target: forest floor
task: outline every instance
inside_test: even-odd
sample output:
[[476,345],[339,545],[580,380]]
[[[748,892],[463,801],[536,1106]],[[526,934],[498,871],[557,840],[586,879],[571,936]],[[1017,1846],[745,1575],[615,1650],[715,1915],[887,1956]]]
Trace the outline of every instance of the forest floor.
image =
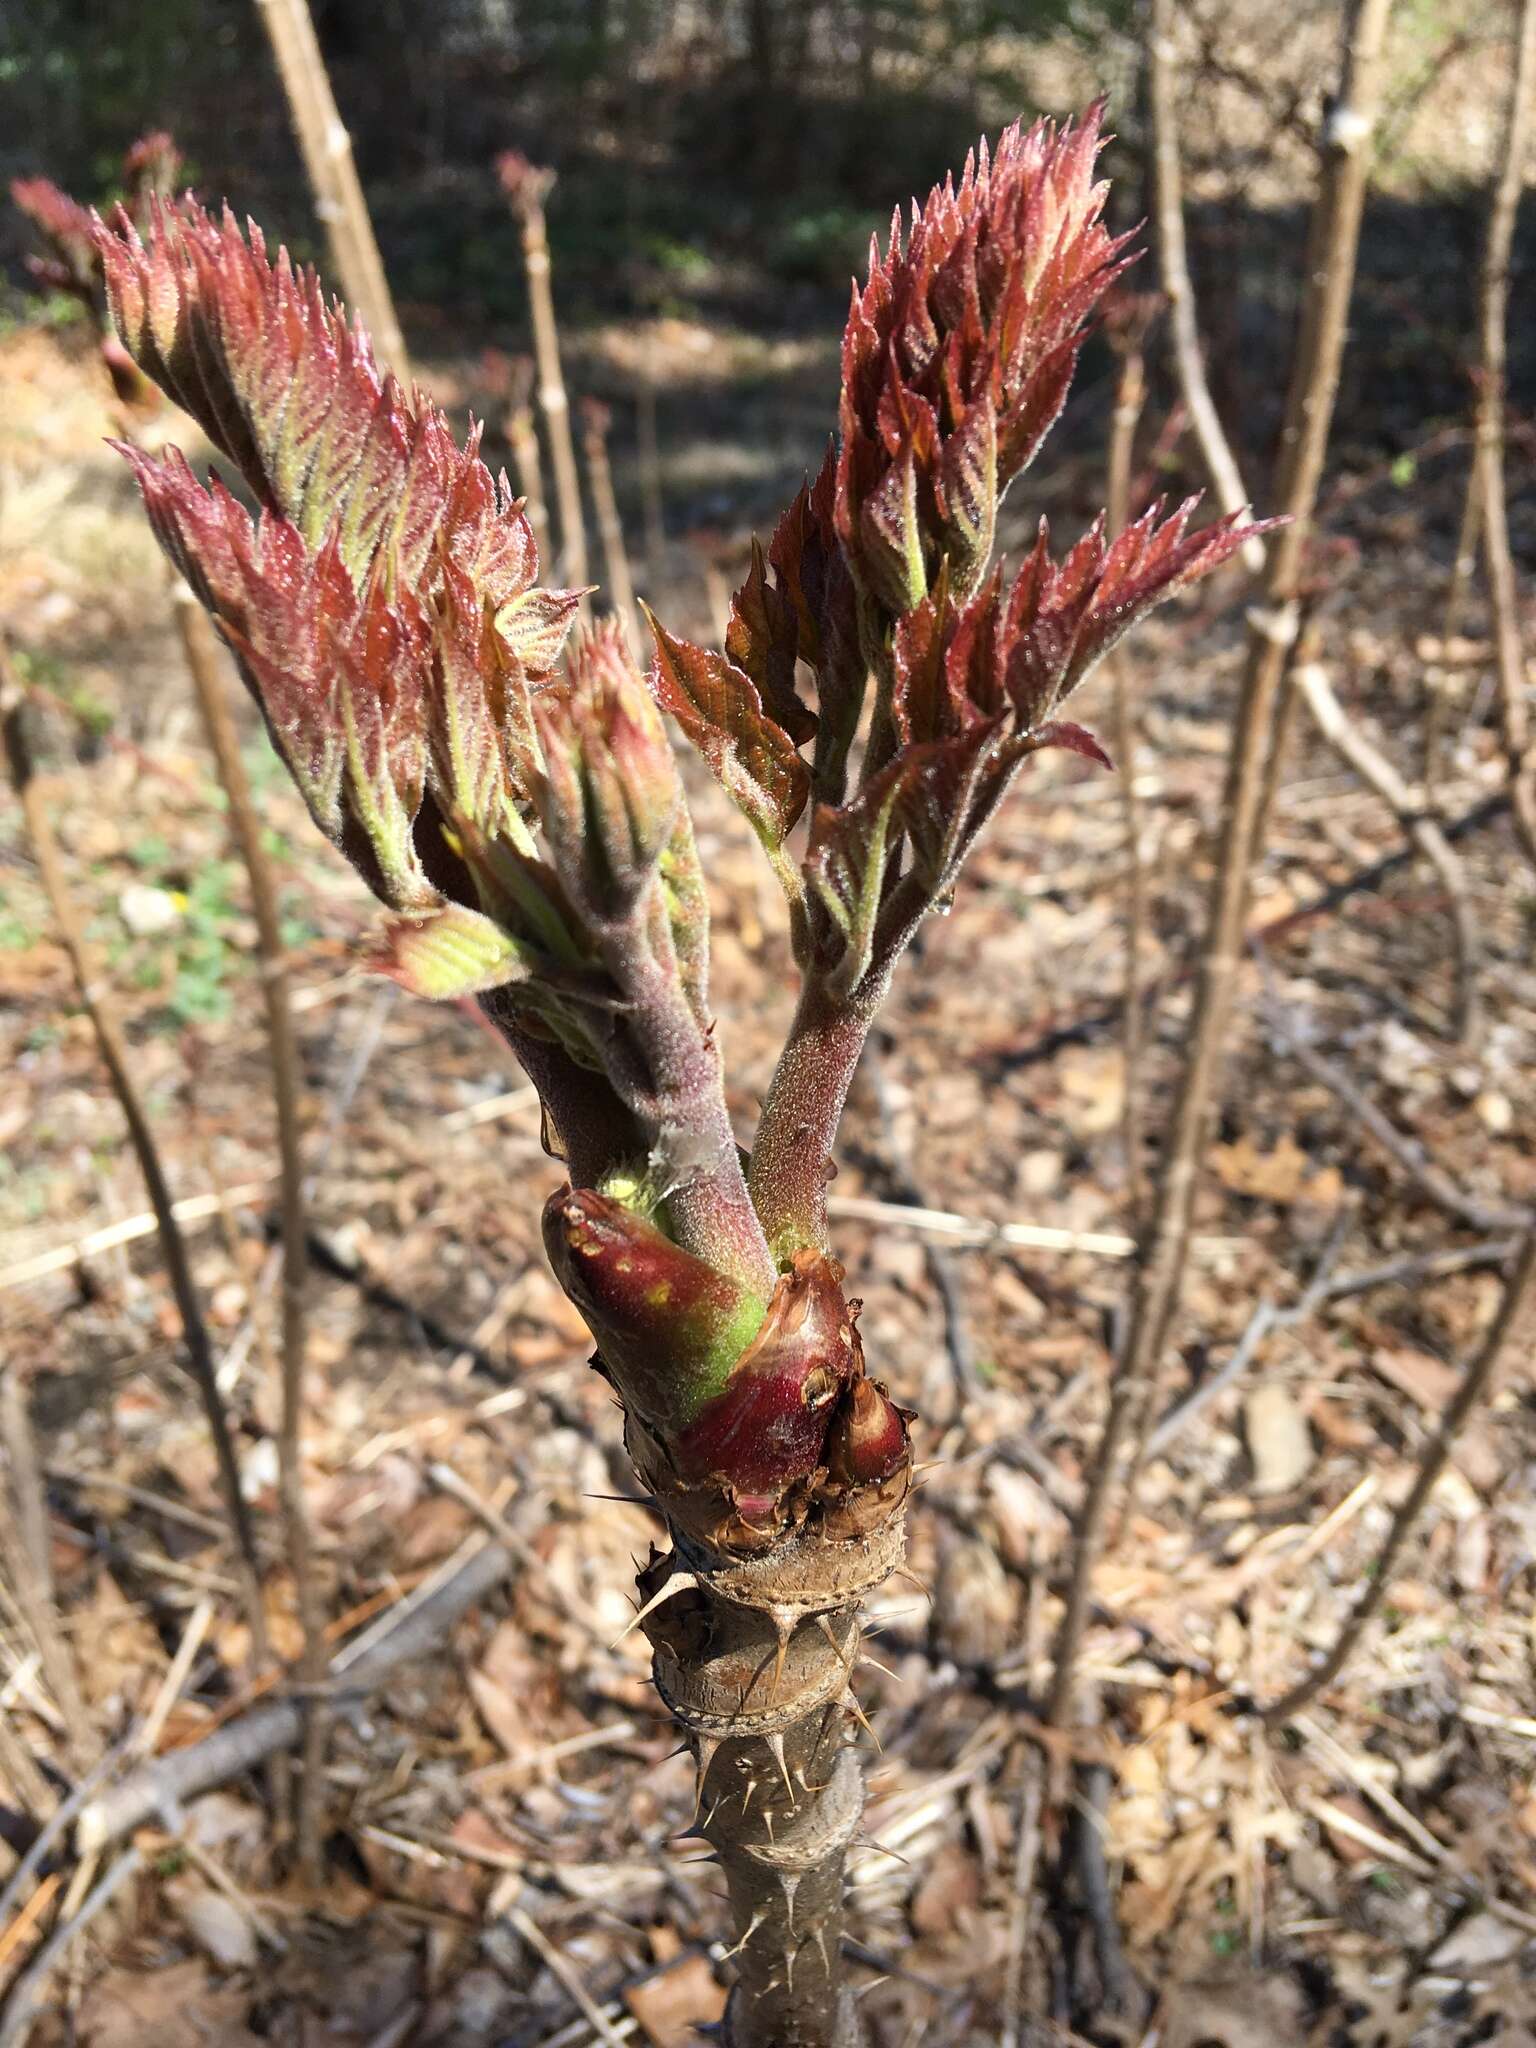
[[[1138,1502],[1098,1574],[1082,1673],[1101,1699],[1100,1760],[1040,1843],[1041,1912],[1015,1897],[1020,1813],[1075,1508],[1104,1401],[1134,1215],[1123,1138],[1126,841],[1117,780],[1065,755],[1044,755],[902,975],[848,1112],[833,1206],[873,1368],[921,1416],[912,1569],[874,1603],[868,1832],[853,1856],[849,1952],[877,2044],[1159,2043],[1161,2048],[1511,2048],[1536,2040],[1536,1378],[1523,1356],[1465,1435],[1354,1663],[1283,1735],[1243,1711],[1295,1681],[1344,1620],[1428,1434],[1496,1308],[1508,1207],[1536,1201],[1536,890],[1502,811],[1480,606],[1449,644],[1435,639],[1466,455],[1451,442],[1416,471],[1362,474],[1332,498],[1331,594],[1317,607],[1318,656],[1339,694],[1411,777],[1428,677],[1459,702],[1445,784],[1483,948],[1481,1043],[1454,1042],[1448,905],[1385,808],[1306,733],[1287,758],[1197,1216],[1199,1238]],[[40,2045],[573,2048],[597,2040],[684,2048],[724,2005],[720,1899],[689,1828],[693,1774],[650,1688],[629,1589],[659,1525],[626,1476],[617,1414],[538,1246],[539,1205],[558,1180],[530,1094],[493,1039],[460,1011],[411,1003],[351,967],[372,904],[317,838],[252,721],[247,752],[269,823],[295,964],[315,1242],[306,1472],[337,1643],[437,1584],[486,1538],[472,1495],[518,1532],[519,1561],[450,1638],[342,1714],[329,1747],[327,1883],[304,1888],[258,1772],[238,1777],[141,1827],[129,1882],[47,1979]],[[104,431],[94,363],[72,340],[23,329],[0,341],[0,616],[45,715],[55,820],[187,1220],[261,1542],[272,1645],[293,1655],[297,1627],[276,1509],[272,1126],[248,906],[170,629],[154,550]],[[121,1773],[193,1744],[250,1711],[249,1646],[212,1465],[135,1167],[11,806],[0,815],[0,1337],[46,1476],[48,1555],[78,1708],[46,1680],[12,1604],[0,1616],[0,1705],[34,1772],[0,1796],[0,1835],[17,1851],[62,1792],[95,1769]],[[1243,626],[1237,570],[1133,642],[1148,869],[1146,1126],[1156,1136],[1178,1070]],[[714,554],[672,540],[644,586],[673,626],[718,637],[718,565],[818,448],[832,356],[671,323],[652,359],[693,361],[692,432],[664,435],[668,503],[698,497]],[[789,1010],[791,966],[775,889],[741,822],[689,768],[714,910],[714,990],[739,1130],[747,1138]],[[23,1970],[121,1855],[121,1841],[84,1856],[68,1830],[0,1925],[0,1968]],[[1291,1308],[1321,1269],[1336,1287],[1195,1413],[1183,1405],[1227,1365],[1262,1303]],[[930,1208],[1063,1240],[964,1242],[856,1209],[920,1197]],[[1067,420],[1050,506],[1070,537],[1098,485]],[[598,333],[577,368],[622,383],[622,348]],[[473,366],[430,366],[445,399],[470,395]],[[1077,715],[1106,725],[1108,685],[1094,681]],[[1406,1149],[1385,1150],[1361,1110],[1386,1118]],[[1322,1049],[1343,1092],[1294,1055]],[[1043,500],[1009,506],[1014,542]]]

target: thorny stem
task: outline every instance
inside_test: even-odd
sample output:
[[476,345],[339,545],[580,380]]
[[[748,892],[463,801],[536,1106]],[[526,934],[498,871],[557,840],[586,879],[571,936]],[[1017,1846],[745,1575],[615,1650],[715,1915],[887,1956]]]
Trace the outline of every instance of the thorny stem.
[[529,200],[518,208],[537,366],[538,398],[549,438],[560,527],[562,581],[573,588],[587,585],[588,556],[568,397],[562,372],[551,278],[551,261],[543,205]]
[[1511,246],[1530,145],[1536,78],[1536,0],[1520,0],[1517,56],[1510,93],[1503,157],[1490,209],[1479,291],[1480,373],[1475,462],[1478,480],[1483,552],[1492,621],[1503,733],[1517,833],[1530,860],[1536,865],[1536,745],[1532,739],[1515,572],[1510,546],[1504,474],[1505,405],[1508,289]]
[[1059,1725],[1073,1714],[1077,1656],[1087,1619],[1091,1586],[1125,1449],[1137,1419],[1150,1409],[1161,1352],[1179,1305],[1201,1165],[1234,993],[1249,895],[1249,862],[1259,820],[1266,740],[1289,651],[1299,573],[1322,470],[1344,342],[1382,67],[1382,51],[1390,0],[1355,0],[1345,27],[1341,92],[1328,117],[1327,149],[1314,216],[1313,248],[1317,251],[1287,404],[1278,509],[1292,520],[1269,541],[1260,604],[1251,616],[1246,659],[1220,811],[1222,827],[1189,1033],[1190,1046],[1154,1189],[1152,1216],[1078,1530],[1056,1654],[1047,1717]]
[[10,671],[8,652],[0,642],[0,714],[10,775],[19,799],[46,896],[74,973],[81,1003],[88,1017],[122,1113],[155,1217],[168,1277],[182,1323],[190,1369],[208,1424],[226,1510],[236,1538],[241,1589],[251,1631],[253,1657],[259,1669],[267,1660],[267,1640],[254,1529],[242,1489],[232,1435],[217,1381],[212,1350],[184,1240],[173,1213],[172,1199],[151,1125],[132,1075],[127,1047],[103,981],[95,970],[72,900],[25,727],[27,704]]
[[1337,1678],[1390,1588],[1394,1566],[1447,1463],[1459,1432],[1482,1398],[1503,1356],[1518,1353],[1536,1337],[1532,1314],[1536,1311],[1536,1234],[1528,1233],[1494,1323],[1422,1454],[1412,1488],[1397,1511],[1362,1592],[1325,1658],[1307,1677],[1262,1712],[1265,1725],[1274,1727],[1294,1718]]
[[708,1841],[724,1871],[736,1926],[736,1982],[726,2020],[729,2048],[861,2048],[864,2038],[841,1967],[844,1864],[865,1804],[862,1770],[847,1740],[852,1678],[860,1647],[859,1602],[901,1562],[905,1508],[899,1498],[883,1524],[840,1540],[815,1527],[785,1538],[772,1551],[746,1560],[674,1537],[674,1549],[640,1574],[644,1625],[654,1647],[654,1677],[663,1699],[689,1734],[698,1768],[696,1831]]
[[323,1864],[325,1714],[320,1697],[328,1669],[321,1591],[316,1574],[313,1533],[304,1496],[302,1446],[306,1344],[305,1300],[308,1260],[299,1105],[301,1083],[277,893],[222,676],[212,624],[184,581],[177,577],[173,594],[178,626],[200,710],[228,802],[231,828],[247,874],[256,926],[278,1136],[282,1249],[282,1340],[281,1423],[278,1438],[279,1474],[289,1563],[294,1577],[302,1639],[299,1677],[307,1696],[297,1835],[300,1864],[311,1881],[319,1881]]
[[408,385],[410,365],[355,165],[349,133],[340,120],[306,0],[256,0],[268,33],[336,276],[352,312],[361,319],[382,362]]

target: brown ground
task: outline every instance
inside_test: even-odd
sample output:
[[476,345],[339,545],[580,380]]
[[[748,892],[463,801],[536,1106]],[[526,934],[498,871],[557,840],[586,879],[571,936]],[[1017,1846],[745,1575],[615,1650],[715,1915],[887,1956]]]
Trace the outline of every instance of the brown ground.
[[[838,1226],[875,1367],[923,1417],[913,1563],[927,1590],[889,1588],[860,1692],[880,1746],[852,1892],[855,1965],[879,2044],[1068,2040],[1447,2048],[1536,2042],[1536,1382],[1524,1357],[1466,1437],[1357,1661],[1301,1724],[1268,1740],[1234,1703],[1274,1696],[1334,1634],[1499,1289],[1490,1267],[1344,1299],[1270,1341],[1256,1366],[1148,1467],[1139,1506],[1099,1575],[1085,1669],[1103,1693],[1103,1874],[1125,1943],[1124,2014],[1107,2013],[1091,1922],[1053,1826],[1041,1847],[1049,1911],[1027,1931],[1012,1889],[1027,1715],[1044,1684],[1069,1521],[1103,1399],[1125,1259],[1030,1248],[930,1254],[912,1229]],[[348,968],[371,904],[320,844],[255,734],[250,743],[293,923],[321,1271],[314,1283],[308,1490],[323,1538],[327,1609],[341,1627],[400,1597],[477,1532],[471,1513],[432,1479],[438,1464],[506,1513],[541,1559],[337,1732],[330,1755],[331,1879],[319,1897],[299,1885],[257,1776],[238,1780],[142,1835],[143,1870],[52,1978],[46,2044],[579,2044],[599,2037],[509,1915],[534,1921],[623,2040],[680,2047],[719,2007],[720,1908],[687,1828],[692,1774],[650,1692],[638,1637],[609,1652],[656,1522],[626,1491],[616,1414],[536,1245],[539,1202],[558,1179],[515,1071],[466,1016],[397,999]],[[51,338],[6,338],[0,614],[51,710],[58,831],[129,1029],[178,1196],[225,1195],[192,1237],[268,1557],[267,1608],[278,1649],[293,1651],[292,1587],[278,1558],[267,1187],[274,1162],[245,898],[168,628],[153,551],[102,431],[94,367]],[[0,1615],[0,1681],[13,1731],[57,1782],[133,1734],[191,1626],[205,1631],[158,1747],[193,1743],[239,1699],[248,1652],[225,1543],[168,1509],[218,1515],[211,1453],[178,1367],[177,1327],[152,1239],[35,1280],[12,1269],[145,1205],[12,810],[0,811],[1,1335],[48,1469],[53,1570],[87,1716],[65,1727],[10,1612]],[[1536,893],[1501,814],[1462,840],[1487,956],[1485,1041],[1475,1054],[1448,1043],[1449,928],[1434,878],[1406,862],[1275,935],[1249,966],[1166,1404],[1221,1366],[1264,1295],[1290,1304],[1326,1247],[1338,1273],[1489,1237],[1430,1198],[1272,1038],[1273,1014],[1315,1035],[1467,1198],[1535,1200]],[[891,1195],[904,1167],[930,1204],[972,1217],[1116,1235],[1128,1221],[1116,999],[1124,968],[1123,835],[1115,782],[1047,755],[904,975],[846,1124],[838,1195]],[[1157,909],[1145,964],[1163,986],[1147,1082],[1153,1131],[1175,1074],[1241,630],[1235,571],[1196,609],[1167,613],[1134,644]],[[1338,516],[1363,549],[1321,645],[1333,683],[1410,772],[1442,576],[1422,536],[1454,522],[1464,454],[1451,447],[1406,494],[1378,476]],[[699,839],[715,892],[715,989],[742,1132],[747,1136],[787,1013],[789,961],[774,891],[734,813],[698,784]],[[1253,921],[1268,926],[1399,849],[1392,818],[1310,742],[1291,758]],[[1445,670],[1476,710],[1444,796],[1453,816],[1498,793],[1486,645],[1464,639]],[[0,1950],[15,1968],[93,1879],[66,1854]],[[704,578],[680,544],[657,591],[673,624],[704,629]],[[669,484],[719,463],[711,445],[669,444]],[[1019,2032],[1021,2010],[1070,2010],[1078,2034]],[[768,373],[705,335],[721,380]],[[1053,472],[1066,507],[1082,492],[1066,447]]]

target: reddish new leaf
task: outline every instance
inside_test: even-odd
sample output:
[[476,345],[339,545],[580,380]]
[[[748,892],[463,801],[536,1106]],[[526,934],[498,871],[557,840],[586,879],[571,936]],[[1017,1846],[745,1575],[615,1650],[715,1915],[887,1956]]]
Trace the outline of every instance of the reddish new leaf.
[[729,657],[672,637],[653,617],[650,621],[657,649],[649,679],[658,703],[672,715],[771,852],[779,849],[803,812],[810,792],[811,774],[787,731],[766,713],[756,685]]

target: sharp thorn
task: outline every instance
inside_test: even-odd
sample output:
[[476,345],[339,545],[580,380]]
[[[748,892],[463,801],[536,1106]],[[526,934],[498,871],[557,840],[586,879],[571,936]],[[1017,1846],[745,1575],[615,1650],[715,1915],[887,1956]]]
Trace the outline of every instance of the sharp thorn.
[[765,1743],[777,1766],[792,1808],[796,1803],[794,1791],[787,1765],[783,1732],[775,1731],[764,1737]]
[[857,1662],[862,1665],[867,1665],[880,1671],[891,1678],[895,1679],[899,1676],[893,1669],[874,1657],[870,1655],[865,1651],[859,1657]]
[[883,1753],[879,1738],[850,1688],[843,1696],[843,1705],[858,1721],[869,1736],[877,1751]]
[[752,1938],[767,1916],[765,1909],[759,1908],[754,1912],[747,1928],[737,1943],[724,1951],[722,1959],[727,1960],[733,1958],[745,1950]]
[[671,1574],[661,1587],[635,1614],[627,1625],[608,1647],[615,1651],[655,1610],[680,1593],[695,1589],[698,1584],[696,1574],[686,1571],[679,1571]]

